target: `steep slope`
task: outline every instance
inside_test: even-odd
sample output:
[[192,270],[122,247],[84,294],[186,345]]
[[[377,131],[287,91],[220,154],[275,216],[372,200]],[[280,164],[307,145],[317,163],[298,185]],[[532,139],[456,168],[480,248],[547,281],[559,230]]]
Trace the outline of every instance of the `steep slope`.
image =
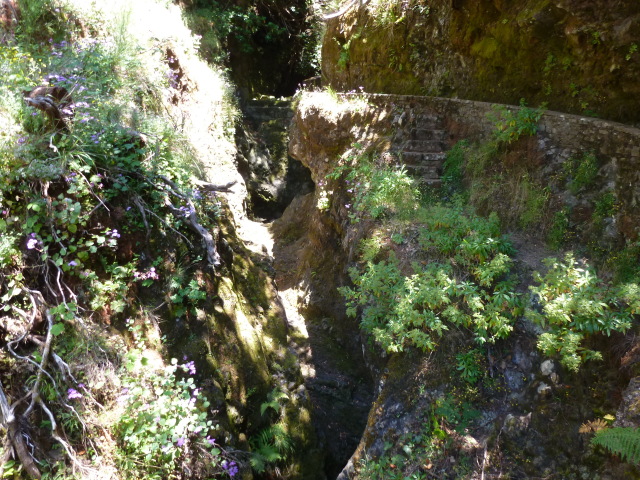
[[[532,128],[518,140],[484,117],[491,107],[484,103],[443,99],[362,94],[333,96],[324,92],[301,95],[291,131],[291,153],[309,168],[318,189],[293,205],[274,226],[277,236],[296,257],[289,266],[297,272],[287,278],[301,293],[297,299],[302,311],[332,309],[326,324],[348,342],[352,316],[360,322],[364,358],[377,387],[362,440],[339,479],[428,478],[533,478],[556,475],[562,478],[639,478],[636,467],[614,461],[588,444],[589,433],[613,421],[621,394],[637,370],[634,334],[637,328],[635,299],[619,297],[605,308],[628,320],[608,331],[582,330],[579,350],[569,354],[572,331],[560,334],[559,343],[548,349],[542,341],[555,333],[552,320],[535,321],[542,313],[543,289],[528,297],[529,286],[554,282],[544,269],[554,272],[570,305],[607,298],[618,287],[597,278],[586,259],[543,262],[544,258],[562,255],[544,244],[546,215],[537,216],[535,208],[548,209],[550,204],[534,202],[538,181],[553,178],[544,195],[566,200],[575,207],[591,203],[603,189],[627,190],[626,179],[610,166],[639,160],[633,153],[640,139],[640,131],[622,125],[586,119],[547,112],[543,118],[528,117]],[[412,181],[401,169],[406,145],[415,134],[413,119],[430,118],[432,129],[453,142],[461,137],[479,143],[454,163],[452,153],[445,165],[445,184],[439,195],[426,194],[419,205],[408,189],[421,179],[422,169]],[[605,238],[584,215],[572,216],[564,240],[584,254],[586,244],[600,244],[617,261],[626,257],[638,264],[633,232],[623,229]],[[581,134],[600,145],[607,138],[625,138],[609,155],[599,154],[602,177],[578,185],[572,163]],[[477,186],[489,199],[483,206],[489,218],[479,217],[457,199],[451,203],[453,168]],[[634,425],[631,410],[637,381],[633,380],[624,394],[626,401],[617,415],[618,423]],[[526,130],[517,111],[502,121]],[[576,331],[580,333],[577,310],[564,310]],[[499,218],[513,229],[511,239],[500,236]],[[528,193],[522,190],[523,177],[529,181]],[[348,300],[345,310],[337,291]],[[618,226],[621,218],[605,222]],[[459,321],[468,314],[476,320]],[[523,234],[523,219],[530,223]],[[585,318],[599,315],[593,309]]]

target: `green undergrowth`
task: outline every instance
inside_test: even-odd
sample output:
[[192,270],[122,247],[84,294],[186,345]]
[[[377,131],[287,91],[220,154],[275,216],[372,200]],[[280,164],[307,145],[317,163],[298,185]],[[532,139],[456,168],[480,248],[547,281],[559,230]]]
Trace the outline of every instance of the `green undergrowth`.
[[[43,478],[227,478],[248,467],[249,453],[237,454],[218,411],[224,404],[211,405],[208,376],[197,376],[194,359],[168,360],[171,343],[164,335],[179,331],[180,326],[203,321],[205,309],[214,309],[220,264],[206,247],[203,231],[215,233],[229,211],[222,199],[200,187],[203,169],[171,110],[188,83],[181,65],[193,52],[176,59],[177,52],[194,40],[188,35],[178,39],[143,37],[134,32],[136,15],[125,9],[112,16],[106,9],[83,10],[70,3],[47,0],[18,1],[23,15],[14,35],[0,49],[0,348],[1,387],[15,413],[22,416],[36,447],[34,458]],[[60,109],[68,108],[64,128],[55,129],[49,117],[22,101],[23,92],[38,86],[65,88],[71,98]],[[17,343],[19,335],[46,339],[55,357],[43,359],[38,341]],[[9,468],[26,476],[24,459],[0,467],[1,477],[22,478],[19,473],[7,474]],[[221,117],[233,113],[231,100],[221,94],[220,104],[225,104]],[[170,16],[163,6],[149,1],[149,12]]]
[[[602,360],[602,353],[594,347],[605,337],[629,331],[637,321],[640,294],[632,250],[620,252],[618,262],[626,266],[626,274],[598,276],[591,262],[569,251],[563,258],[546,258],[543,271],[534,273],[532,282],[527,284],[516,262],[518,254],[503,229],[545,232],[550,242],[564,242],[569,212],[557,211],[550,226],[547,222],[553,203],[549,187],[540,184],[535,173],[537,159],[529,157],[531,136],[536,133],[542,110],[523,107],[511,110],[496,110],[493,119],[495,126],[494,135],[478,146],[466,141],[459,142],[446,155],[441,190],[427,192],[397,163],[358,144],[343,158],[321,187],[331,193],[325,210],[346,212],[351,223],[368,222],[371,234],[361,242],[359,262],[349,270],[352,284],[339,289],[346,301],[347,314],[360,322],[360,327],[370,342],[389,354],[408,354],[438,352],[441,345],[458,349],[449,354],[451,382],[471,392],[488,378],[486,354],[496,341],[508,339],[517,323],[533,324],[538,332],[537,346],[545,357],[557,359],[567,372],[577,373],[585,362]],[[362,460],[357,478],[431,478],[425,470],[431,463],[451,472],[441,461],[446,451],[442,442],[455,442],[450,427],[441,435],[432,422],[417,437],[419,450],[411,437],[404,438],[379,457]],[[575,194],[592,185],[599,169],[596,157],[588,153],[569,161],[564,173],[566,186]],[[616,207],[616,196],[605,194],[598,196],[594,214],[606,219]],[[474,468],[459,461],[457,475],[468,475]],[[465,395],[454,395],[458,403]]]
[[[637,319],[640,292],[637,282],[615,283],[599,277],[588,261],[569,253],[561,260],[545,259],[545,270],[536,274],[529,289],[514,264],[518,253],[502,230],[502,219],[494,212],[479,216],[472,193],[465,189],[464,176],[478,165],[469,165],[468,144],[460,142],[448,156],[442,191],[421,193],[419,185],[403,168],[355,144],[354,149],[327,178],[325,189],[345,195],[333,195],[330,209],[346,211],[352,224],[365,221],[372,227],[370,236],[361,241],[359,263],[349,270],[352,285],[339,288],[346,301],[347,315],[358,319],[362,330],[373,344],[392,355],[417,350],[427,353],[437,350],[451,334],[456,338],[458,351],[452,357],[451,376],[470,388],[488,376],[484,357],[490,345],[510,337],[518,321],[532,322],[539,330],[538,347],[545,356],[557,359],[567,371],[578,372],[586,361],[602,360],[602,353],[593,348],[598,337],[627,332]],[[414,465],[425,460],[411,448],[399,450],[396,446],[380,458],[366,459],[360,466],[358,478],[429,478]],[[535,225],[546,203],[544,191],[531,180],[531,189],[540,191],[524,193],[525,199],[513,199],[522,204],[519,221],[522,226]],[[509,120],[484,154],[496,154],[511,141],[515,143],[518,136],[535,132],[534,126],[518,127],[519,120]],[[431,449],[438,436],[432,431],[426,435]],[[536,115],[527,115],[523,122],[536,122]],[[504,133],[509,128],[516,134]],[[530,200],[540,195],[542,200]]]
[[[453,194],[452,200],[444,201],[433,195],[420,196],[417,183],[400,166],[382,162],[356,144],[355,150],[362,153],[347,156],[328,178],[329,182],[340,182],[349,199],[345,203],[351,223],[365,219],[374,220],[381,225],[372,236],[362,242],[360,264],[349,271],[354,286],[341,287],[341,291],[347,302],[347,315],[359,318],[362,329],[387,352],[400,352],[413,346],[427,352],[437,348],[438,342],[449,329],[463,329],[477,345],[489,344],[509,336],[516,321],[526,313],[527,318],[546,330],[539,338],[539,348],[548,356],[558,356],[565,367],[576,372],[584,360],[600,358],[600,354],[584,346],[589,336],[628,331],[637,312],[637,286],[633,283],[615,286],[599,279],[587,262],[568,254],[564,260],[548,259],[546,274],[536,274],[530,295],[522,295],[521,280],[512,267],[515,251],[508,238],[501,233],[501,222],[496,212],[480,217],[469,204],[460,184],[462,164],[468,170],[476,167],[463,163],[465,144],[458,144],[449,157],[445,169],[445,199]],[[505,139],[493,142],[492,149],[497,149],[508,139],[515,141],[520,134],[533,134],[539,113],[527,110],[513,119],[509,117],[498,125],[496,136],[506,135]],[[477,375],[464,368],[466,357],[459,357],[462,375],[472,380]],[[505,129],[512,129],[515,135],[505,134]]]
[[347,300],[348,314],[355,316],[362,307],[361,327],[388,351],[400,351],[411,344],[425,351],[435,349],[439,337],[450,328],[465,328],[472,332],[478,343],[493,342],[497,339],[505,338],[512,329],[515,317],[521,308],[519,295],[515,293],[508,275],[511,269],[510,244],[500,236],[495,216],[487,221],[453,206],[434,205],[417,212],[421,226],[415,231],[424,261],[412,263],[410,272],[402,268],[394,253],[390,251],[386,260],[380,260],[380,250],[369,242],[363,249],[364,269],[353,269],[350,273],[356,289],[346,287],[341,290]]
[[484,215],[498,210],[504,227],[529,231],[541,231],[546,232],[550,229],[547,214],[551,204],[551,197],[549,187],[538,180],[536,174],[537,160],[528,158],[528,139],[537,132],[537,124],[543,112],[542,108],[535,109],[525,106],[523,102],[519,108],[496,107],[490,116],[494,126],[493,134],[489,139],[478,144],[471,144],[465,140],[458,143],[448,152],[444,165],[443,179],[445,191],[464,195],[477,211]]
[[[369,480],[425,480],[448,471],[450,475],[445,478],[467,478],[473,470],[473,456],[464,450],[462,435],[479,414],[469,403],[457,401],[451,394],[436,399],[428,410],[421,414],[420,425],[415,431],[401,435],[395,443],[385,442],[383,453],[377,458],[366,457],[359,462],[357,478]],[[451,465],[449,453],[457,456],[455,465]]]

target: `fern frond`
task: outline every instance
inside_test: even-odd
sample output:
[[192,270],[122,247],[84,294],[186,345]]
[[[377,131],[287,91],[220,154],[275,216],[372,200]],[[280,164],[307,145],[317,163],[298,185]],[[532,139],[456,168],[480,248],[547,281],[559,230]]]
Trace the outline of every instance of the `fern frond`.
[[608,423],[602,419],[595,419],[597,420],[588,421],[582,424],[579,429],[579,433],[592,433],[597,432],[608,427]]
[[617,427],[615,428],[604,429],[597,432],[591,442],[594,445],[600,446],[608,450],[612,453],[620,456],[625,462],[640,464],[640,429]]
[[293,452],[293,440],[290,435],[286,431],[284,425],[280,424],[276,424],[270,427],[273,444],[277,449],[281,453],[285,454]]
[[274,463],[282,459],[282,457],[279,453],[274,446],[270,445],[260,444],[258,452],[254,452],[263,459],[265,463]]
[[274,388],[267,396],[267,401],[261,404],[260,409],[262,417],[268,408],[272,409],[279,414],[281,406],[279,402],[283,399],[288,399],[288,395],[284,392],[278,389],[279,388]]
[[250,463],[253,470],[258,473],[262,473],[265,471],[266,467],[266,462],[263,456],[262,456],[258,453],[253,452],[250,458]]

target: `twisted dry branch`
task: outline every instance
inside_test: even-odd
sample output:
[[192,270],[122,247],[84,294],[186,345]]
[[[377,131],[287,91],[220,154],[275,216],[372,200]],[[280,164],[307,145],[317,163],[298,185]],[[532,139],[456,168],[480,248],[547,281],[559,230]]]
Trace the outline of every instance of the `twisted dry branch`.
[[[183,194],[175,183],[163,175],[157,177],[162,180],[168,188],[166,189],[169,193],[185,202],[187,206],[186,212],[174,206],[168,197],[165,201],[165,204],[174,215],[188,219],[187,225],[196,233],[200,236],[204,244],[207,254],[207,260],[214,270],[221,265],[221,258],[217,250],[213,235],[199,223],[197,214],[194,203],[187,195]],[[232,182],[226,186],[221,186],[228,188],[236,182]],[[208,184],[213,187],[213,184]]]
[[[6,453],[0,460],[0,476],[4,470],[4,466],[9,460],[13,451],[30,478],[40,479],[42,475],[27,445],[27,420],[37,405],[49,419],[51,427],[51,437],[61,445],[71,462],[74,469],[84,472],[89,470],[78,460],[71,447],[59,434],[54,414],[42,399],[41,390],[42,383],[45,376],[51,381],[53,387],[65,408],[73,412],[84,428],[85,424],[74,408],[62,400],[62,396],[53,377],[47,370],[52,359],[54,365],[58,368],[65,379],[70,378],[75,380],[67,363],[52,351],[53,332],[53,316],[48,308],[43,312],[46,320],[46,334],[44,341],[30,333],[33,328],[45,302],[41,292],[25,289],[32,303],[32,310],[30,315],[19,309],[13,309],[28,322],[28,326],[21,335],[7,343],[7,349],[14,357],[29,362],[37,368],[36,380],[25,396],[10,404],[0,382],[0,424],[7,430]],[[26,340],[30,341],[42,348],[41,360],[39,364],[29,357],[19,355],[14,349],[14,346]],[[23,413],[18,413],[18,406],[29,400],[29,404]]]

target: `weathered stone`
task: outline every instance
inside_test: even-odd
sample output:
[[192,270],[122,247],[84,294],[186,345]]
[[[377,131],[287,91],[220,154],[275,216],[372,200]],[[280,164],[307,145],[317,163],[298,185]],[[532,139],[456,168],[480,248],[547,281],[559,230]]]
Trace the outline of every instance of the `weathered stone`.
[[541,382],[537,388],[537,392],[540,397],[544,397],[548,396],[552,393],[552,389],[550,386],[543,382]]
[[540,371],[543,376],[548,376],[552,373],[553,373],[555,369],[555,365],[553,361],[551,360],[545,360],[541,365]]
[[508,436],[512,436],[517,435],[528,429],[531,422],[532,412],[525,415],[517,416],[512,414],[508,414],[505,418],[503,425],[503,430]]
[[619,427],[640,427],[640,377],[633,377],[622,394],[622,401],[616,414],[616,421],[614,422],[614,426]]
[[[428,94],[516,104],[524,97],[530,104],[537,105],[546,102],[554,109],[583,114],[585,107],[602,117],[633,122],[640,122],[640,94],[638,52],[630,52],[628,45],[640,43],[638,7],[636,0],[620,0],[613,6],[606,0],[544,2],[537,0],[524,0],[514,3],[492,0],[465,1],[429,0],[429,13],[398,0],[385,5],[394,14],[384,18],[378,2],[358,2],[359,7],[349,9],[344,14],[328,21],[323,47],[323,77],[334,89],[346,91],[362,87],[367,91],[393,93]],[[465,3],[459,10],[451,4]]]

